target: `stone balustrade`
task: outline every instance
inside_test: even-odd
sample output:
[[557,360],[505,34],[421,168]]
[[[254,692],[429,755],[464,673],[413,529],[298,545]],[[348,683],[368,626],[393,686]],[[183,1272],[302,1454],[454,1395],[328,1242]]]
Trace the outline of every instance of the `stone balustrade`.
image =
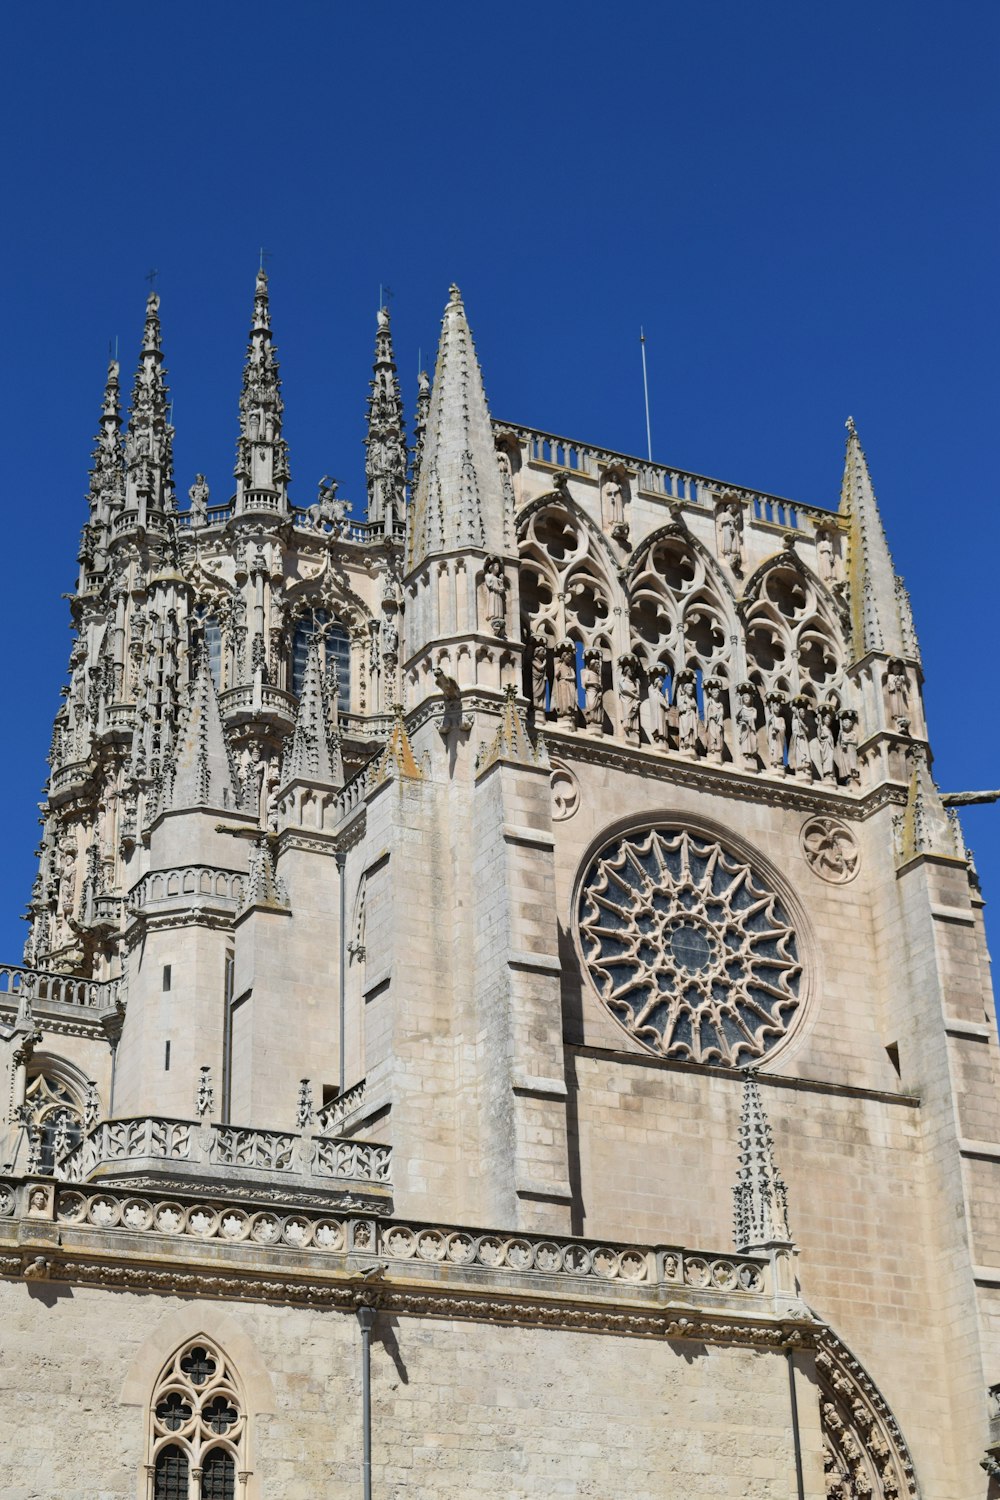
[[132,887],[128,898],[130,911],[147,910],[161,904],[175,904],[179,898],[187,898],[189,903],[202,902],[236,911],[243,901],[248,876],[243,872],[201,864],[155,870],[146,874]]
[[307,1131],[281,1131],[160,1117],[138,1117],[102,1120],[58,1163],[57,1176],[69,1183],[121,1180],[173,1190],[211,1187],[227,1196],[255,1195],[266,1200],[322,1205],[335,1203],[345,1196],[377,1206],[391,1207],[391,1148],[379,1143],[341,1139]]
[[118,979],[98,980],[41,971],[14,965],[2,965],[0,969],[0,1004],[6,996],[16,1004],[25,992],[32,1002],[49,1002],[98,1010],[113,1009],[118,1000],[122,982]]

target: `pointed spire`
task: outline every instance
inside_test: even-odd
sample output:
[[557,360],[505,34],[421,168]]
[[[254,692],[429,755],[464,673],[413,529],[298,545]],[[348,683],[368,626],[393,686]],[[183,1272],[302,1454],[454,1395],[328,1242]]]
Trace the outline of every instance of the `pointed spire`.
[[380,758],[373,777],[373,784],[377,785],[394,776],[411,779],[422,779],[423,773],[415,758],[406,729],[401,704],[393,705],[394,723],[389,739]]
[[232,810],[240,807],[238,785],[232,758],[223,728],[215,685],[210,671],[207,654],[202,652],[190,688],[186,715],[165,771],[162,810],[204,806]]
[[924,747],[914,744],[911,748],[912,764],[906,810],[896,818],[898,864],[905,864],[920,855],[928,854],[946,858],[966,860],[967,853],[957,820],[950,817],[932,777]]
[[264,907],[282,910],[288,910],[288,899],[284,884],[276,876],[270,838],[265,834],[255,841],[251,850],[248,881],[245,897],[240,908],[240,914],[252,907]]
[[432,552],[466,547],[492,554],[505,554],[504,499],[489,410],[473,341],[459,289],[452,285],[449,303],[445,309],[418,483],[408,517],[408,568],[415,568]]
[[392,535],[394,524],[405,520],[406,449],[404,408],[394,359],[388,308],[379,308],[376,336],[374,371],[367,411],[366,457],[366,475],[368,499],[368,520],[383,526],[387,535]]
[[839,513],[849,519],[849,566],[855,651],[858,658],[874,651],[896,656],[913,656],[917,649],[907,602],[905,624],[900,609],[900,581],[895,573],[866,460],[853,419],[849,417],[846,424],[848,435]]
[[282,784],[296,778],[327,782],[338,787],[343,785],[343,767],[339,744],[332,743],[329,731],[329,708],[322,660],[323,640],[318,633],[310,642],[293,733],[282,771]]
[[168,420],[168,397],[160,343],[159,298],[155,291],[147,298],[146,317],[140,360],[135,379],[125,442],[125,509],[140,514],[141,521],[148,512],[170,512],[174,510],[173,467],[172,443],[174,431]]
[[498,760],[510,760],[532,765],[546,764],[544,742],[536,749],[528,735],[523,715],[517,701],[518,695],[516,687],[509,683],[504,690],[504,699],[500,724],[490,746],[482,744],[476,762],[476,775],[481,775]]
[[763,1107],[755,1074],[750,1068],[745,1071],[739,1135],[739,1167],[737,1184],[734,1189],[734,1238],[737,1251],[744,1253],[776,1243],[791,1244],[787,1213],[787,1189],[774,1161],[772,1135]]
[[418,375],[418,392],[417,396],[411,471],[411,494],[415,495],[418,486],[424,448],[431,396],[431,385],[426,371],[421,370]]
[[105,522],[124,503],[124,464],[121,431],[119,364],[115,359],[109,362],[99,429],[95,443],[88,496],[92,518]]
[[236,514],[258,509],[286,512],[288,507],[287,490],[289,474],[287,445],[282,438],[283,405],[276,349],[272,343],[267,274],[260,268],[256,280],[253,316],[246,355],[239,409],[240,425],[235,474],[237,481]]

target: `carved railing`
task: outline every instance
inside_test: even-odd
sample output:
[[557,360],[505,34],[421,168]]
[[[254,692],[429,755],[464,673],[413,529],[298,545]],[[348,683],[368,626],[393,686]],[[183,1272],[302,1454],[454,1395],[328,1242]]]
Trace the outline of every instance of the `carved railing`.
[[[58,1224],[235,1243],[248,1242],[316,1252],[372,1255],[411,1280],[440,1266],[448,1275],[464,1274],[477,1281],[491,1274],[524,1279],[534,1291],[551,1284],[622,1287],[667,1303],[677,1298],[694,1305],[708,1301],[759,1310],[774,1290],[765,1257],[660,1245],[642,1245],[537,1234],[521,1234],[362,1216],[352,1212],[317,1213],[277,1210],[271,1205],[238,1204],[194,1198],[162,1200],[154,1193],[137,1196],[125,1188],[63,1184],[57,1189],[53,1211]],[[26,1189],[0,1181],[0,1216],[13,1216]]]
[[67,795],[75,791],[83,791],[89,786],[94,770],[92,762],[88,759],[71,762],[63,765],[53,772],[49,785],[49,798]]
[[261,684],[258,698],[255,683],[246,683],[226,690],[219,696],[220,706],[224,717],[230,717],[236,714],[247,714],[262,713],[280,718],[291,724],[295,719],[297,700],[293,695],[268,683]]
[[136,911],[159,902],[173,901],[179,897],[201,898],[236,908],[243,899],[248,876],[242,872],[207,865],[197,864],[148,872],[130,890],[128,900],[130,909]]
[[6,995],[15,1003],[25,991],[32,1002],[49,1002],[98,1009],[109,1009],[115,1007],[122,983],[119,979],[99,980],[35,970],[21,966],[5,965],[0,967],[0,1003]]
[[241,1176],[263,1187],[327,1189],[339,1186],[386,1190],[390,1182],[391,1148],[383,1144],[339,1139],[306,1131],[280,1131],[160,1117],[101,1120],[59,1162],[56,1175],[68,1182],[83,1183],[95,1176],[142,1173],[158,1176],[171,1169],[190,1179],[217,1178],[229,1185]]
[[326,1107],[317,1112],[317,1126],[323,1134],[331,1133],[363,1102],[366,1092],[366,1079],[362,1080],[330,1102]]
[[494,431],[511,433],[526,447],[528,462],[597,478],[602,470],[616,466],[623,466],[636,474],[637,486],[641,491],[689,503],[709,505],[723,492],[751,506],[754,518],[792,529],[802,529],[803,517],[815,516],[826,523],[834,512],[827,508],[796,501],[668,466],[655,464],[647,460],[591,446],[539,430],[496,421]]

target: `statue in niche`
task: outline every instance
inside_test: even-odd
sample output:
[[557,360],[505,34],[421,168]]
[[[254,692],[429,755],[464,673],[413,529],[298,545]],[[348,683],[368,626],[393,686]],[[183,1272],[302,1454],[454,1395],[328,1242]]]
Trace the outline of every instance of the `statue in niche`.
[[76,864],[76,852],[72,838],[62,841],[60,853],[60,874],[58,892],[58,907],[61,916],[65,922],[72,917],[75,905]]
[[640,673],[638,659],[632,654],[625,654],[618,659],[618,696],[620,709],[622,734],[628,739],[637,743],[639,738],[640,689]]
[[628,541],[629,531],[625,510],[626,502],[622,486],[616,474],[610,474],[605,482],[604,491],[605,514],[612,537],[621,543]]
[[546,693],[548,682],[547,657],[548,643],[543,635],[529,636],[531,680],[531,696],[536,715],[543,716],[546,710]]
[[839,743],[842,773],[847,780],[857,783],[860,779],[858,747],[858,715],[852,708],[840,711],[840,728]]
[[810,705],[806,697],[799,695],[792,699],[790,706],[791,728],[789,751],[789,765],[794,774],[801,779],[812,779],[812,762],[809,730],[806,716]]
[[820,775],[822,780],[831,782],[835,781],[836,753],[834,729],[836,710],[835,704],[829,702],[821,705],[817,712],[816,749]]
[[835,553],[832,538],[829,532],[821,529],[817,534],[816,547],[818,572],[822,581],[829,584],[834,580],[836,568]]
[[696,754],[700,722],[694,674],[689,668],[677,674],[676,701],[678,732],[678,747],[681,753],[691,755]]
[[742,512],[738,503],[733,502],[724,504],[719,510],[717,516],[720,555],[736,574],[740,574],[742,563]]
[[649,700],[651,711],[651,731],[653,742],[666,749],[669,743],[670,707],[666,689],[668,669],[662,662],[658,662],[651,669],[649,675]]
[[507,604],[506,600],[507,584],[502,560],[496,556],[487,558],[484,568],[484,581],[486,596],[486,619],[494,635],[501,637],[506,636],[506,624]]
[[744,682],[737,689],[737,703],[735,718],[737,744],[741,757],[745,764],[756,767],[758,763],[757,717],[756,695],[752,684]]
[[207,522],[207,506],[210,492],[204,474],[198,473],[188,493],[190,505],[190,527],[203,527]]
[[725,723],[724,682],[717,677],[705,679],[704,687],[705,709],[705,737],[707,756],[714,761],[721,761],[724,753],[725,733]]
[[603,728],[604,713],[603,696],[603,652],[598,648],[590,648],[584,655],[581,683],[584,694],[584,717],[587,727],[599,730]]
[[907,733],[909,728],[908,711],[908,683],[905,668],[902,662],[895,658],[888,663],[885,681],[889,719],[900,732]]
[[779,691],[771,691],[765,697],[765,729],[768,757],[768,764],[771,769],[779,771],[785,769],[786,733],[784,715],[784,695]]
[[390,617],[384,617],[381,629],[383,658],[394,661],[398,658],[399,642],[399,633]]
[[566,639],[556,648],[554,660],[552,702],[552,707],[558,718],[570,725],[575,724],[578,704],[577,692],[576,647],[572,639]]

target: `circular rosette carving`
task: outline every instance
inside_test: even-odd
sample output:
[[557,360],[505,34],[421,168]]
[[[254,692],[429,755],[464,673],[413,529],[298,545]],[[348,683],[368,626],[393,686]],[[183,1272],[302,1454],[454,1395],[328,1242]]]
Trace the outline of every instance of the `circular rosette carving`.
[[580,790],[579,783],[573,772],[560,762],[553,762],[550,777],[550,784],[552,799],[552,816],[554,821],[561,821],[571,818],[577,811],[580,805]]
[[858,872],[860,861],[860,851],[853,832],[846,824],[831,816],[817,815],[805,821],[800,833],[800,842],[806,860],[814,874],[829,883],[843,884],[852,880]]
[[586,967],[602,1001],[629,1033],[651,1051],[675,1059],[740,1067],[764,1055],[784,1037],[799,1006],[802,973],[795,932],[779,897],[750,865],[719,842],[684,830],[657,828],[619,837],[594,859],[584,877],[579,899],[578,930]]

